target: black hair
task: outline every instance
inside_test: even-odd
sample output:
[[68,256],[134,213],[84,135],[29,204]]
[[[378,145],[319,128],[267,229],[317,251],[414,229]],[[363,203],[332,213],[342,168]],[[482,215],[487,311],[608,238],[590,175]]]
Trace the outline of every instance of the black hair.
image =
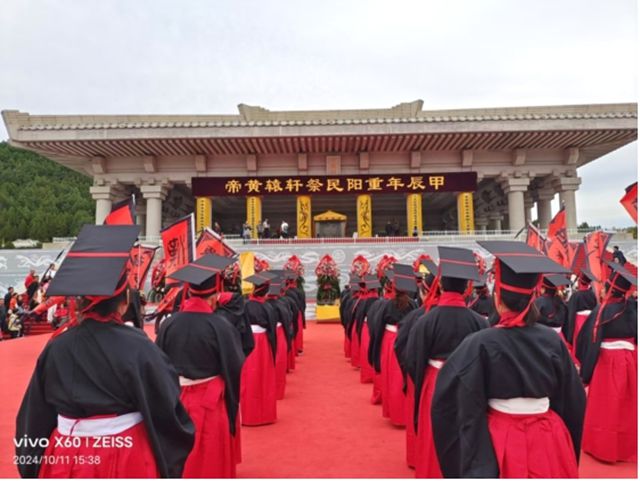
[[255,286],[253,293],[253,295],[258,297],[262,297],[266,296],[269,288],[269,283],[263,283],[263,284],[259,286]]
[[440,281],[443,291],[448,292],[457,292],[463,295],[466,290],[468,284],[468,280],[449,277],[443,276]]
[[[104,300],[94,305],[91,309],[91,311],[96,313],[101,316],[105,317],[116,312],[120,304],[127,301],[127,289],[124,289],[121,293],[113,297]],[[81,303],[80,310],[84,309],[90,302],[90,300],[86,298],[83,298],[83,302]]]
[[[526,309],[530,299],[533,294],[529,295],[517,293],[505,290],[501,290],[501,302],[510,310],[519,313]],[[536,323],[540,314],[536,306],[532,303],[524,319],[525,325],[530,326]]]
[[407,308],[409,304],[410,299],[408,294],[404,291],[396,291],[396,294],[394,300],[394,304],[398,309],[403,310]]

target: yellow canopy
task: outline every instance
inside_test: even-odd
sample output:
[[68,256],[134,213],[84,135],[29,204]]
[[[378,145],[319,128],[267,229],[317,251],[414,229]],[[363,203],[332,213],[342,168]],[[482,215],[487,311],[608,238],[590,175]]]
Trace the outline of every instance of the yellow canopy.
[[346,221],[348,216],[329,210],[321,214],[315,215],[313,219],[320,222],[325,221]]

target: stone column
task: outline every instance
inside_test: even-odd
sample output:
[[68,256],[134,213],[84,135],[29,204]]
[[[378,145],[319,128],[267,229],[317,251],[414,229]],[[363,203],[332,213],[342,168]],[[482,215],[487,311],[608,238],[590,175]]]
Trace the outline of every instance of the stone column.
[[565,207],[566,217],[566,222],[567,230],[571,232],[577,230],[577,215],[576,208],[575,193],[578,189],[582,179],[578,177],[560,177],[555,180],[555,184],[559,191],[560,195],[560,205]]
[[113,197],[113,188],[111,184],[107,184],[105,185],[95,185],[90,187],[90,192],[93,198],[96,202],[96,208],[95,221],[96,225],[101,225],[106,217],[111,212]]
[[541,188],[536,191],[536,196],[537,212],[539,227],[546,230],[551,219],[551,202],[555,195],[555,191],[550,188]]
[[146,206],[140,202],[140,199],[136,199],[136,224],[141,227],[141,236],[145,236],[146,218]]
[[479,232],[484,233],[487,231],[487,227],[489,223],[489,219],[487,217],[481,216],[475,219],[476,230]]
[[144,198],[146,201],[146,237],[151,240],[159,239],[162,226],[162,201],[166,199],[168,187],[166,184],[155,184],[151,185],[142,185],[140,189]]
[[525,220],[525,221],[528,225],[532,220],[531,214],[531,210],[533,207],[534,201],[531,194],[529,192],[525,192],[524,195]]
[[489,223],[490,230],[494,231],[498,231],[502,230],[502,214],[498,213],[492,213],[489,216],[490,225]]
[[507,194],[508,200],[509,231],[517,231],[525,226],[524,198],[524,194],[527,190],[529,183],[529,177],[507,177],[502,180],[502,185],[503,191]]

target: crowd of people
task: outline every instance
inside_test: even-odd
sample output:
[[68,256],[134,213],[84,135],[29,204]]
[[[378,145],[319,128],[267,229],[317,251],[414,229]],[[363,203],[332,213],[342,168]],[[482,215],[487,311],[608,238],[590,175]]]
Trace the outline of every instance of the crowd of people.
[[[574,275],[536,250],[520,242],[478,242],[495,259],[489,270],[478,253],[463,248],[438,247],[438,263],[425,254],[408,266],[385,254],[373,272],[366,258],[359,256],[352,263],[350,281],[341,293],[340,316],[344,330],[344,353],[351,365],[360,369],[360,382],[372,384],[370,403],[380,405],[382,416],[406,431],[406,463],[421,477],[577,477],[581,450],[605,462],[634,461],[637,445],[637,323],[636,280],[619,261],[609,263],[610,274],[601,291],[593,290],[594,277],[585,265]],[[240,427],[276,423],[278,400],[285,398],[287,374],[296,368],[296,357],[304,352],[305,305],[301,263],[294,255],[280,270],[257,258],[252,275],[243,279],[254,287],[248,296],[239,291],[238,259],[209,253],[167,275],[167,284],[180,282],[182,286],[160,320],[154,343],[142,329],[139,292],[128,283],[127,258],[140,230],[134,226],[85,226],[54,276],[47,278],[47,298],[64,298],[68,321],[57,329],[39,357],[17,417],[15,439],[49,439],[49,443],[20,442],[15,449],[22,477],[234,477],[242,456]],[[88,437],[109,438],[100,448],[76,440]],[[26,291],[38,279],[33,271]],[[31,312],[40,309],[28,298]]]
[[[85,226],[46,291],[49,298],[64,296],[73,300],[69,322],[57,329],[40,356],[16,419],[16,439],[51,440],[45,445],[36,441],[19,444],[16,449],[19,473],[25,477],[235,477],[236,464],[241,462],[240,425],[257,426],[277,422],[277,401],[285,397],[287,373],[295,369],[296,357],[303,353],[306,303],[301,284],[300,262],[293,256],[286,269],[272,269],[264,263],[256,263],[255,274],[245,279],[255,287],[247,298],[229,286],[226,272],[237,272],[237,259],[208,253],[167,276],[184,286],[169,313],[160,323],[154,343],[137,324],[129,323],[130,312],[140,308],[126,268],[127,255],[137,236],[137,226]],[[100,449],[82,440],[87,437],[109,438]]]
[[600,291],[586,264],[574,274],[522,242],[488,241],[478,243],[495,258],[491,270],[485,269],[484,260],[471,250],[439,246],[439,265],[426,255],[407,266],[385,255],[372,275],[368,261],[360,256],[352,263],[350,281],[341,294],[340,315],[344,331],[344,353],[351,365],[360,369],[360,383],[372,383],[371,404],[381,404],[381,414],[393,425],[406,428],[406,461],[418,478],[463,477],[516,477],[577,478],[581,450],[605,463],[637,460],[637,279],[624,267],[625,259],[618,256],[606,264],[610,273]]

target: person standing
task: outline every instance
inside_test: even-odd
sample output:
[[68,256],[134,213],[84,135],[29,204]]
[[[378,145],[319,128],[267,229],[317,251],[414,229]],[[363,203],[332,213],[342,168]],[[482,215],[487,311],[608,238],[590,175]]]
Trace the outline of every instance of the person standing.
[[[22,477],[62,478],[159,477],[181,477],[186,458],[193,445],[194,427],[179,398],[178,376],[168,359],[142,331],[125,326],[121,318],[128,306],[127,258],[139,232],[138,226],[101,226],[85,225],[49,287],[50,296],[80,296],[80,319],[57,330],[40,355],[17,416],[15,439],[50,439],[48,447],[26,443],[16,447],[17,460],[25,459],[33,462],[20,462],[17,467]],[[55,459],[56,463],[41,463],[42,459]],[[116,445],[128,439],[126,445]]]
[[289,227],[288,223],[284,220],[282,220],[280,228],[281,236],[284,238],[288,238],[288,231]]
[[627,261],[623,253],[619,248],[620,247],[616,245],[613,249],[613,258],[615,263],[616,261],[619,265],[624,266],[627,262]]
[[223,284],[222,273],[227,266],[233,263],[233,259],[210,254],[204,256],[173,273],[169,277],[186,283],[189,297],[182,302],[181,309],[162,323],[156,341],[157,346],[167,355],[180,376],[181,393],[180,398],[196,427],[195,444],[185,464],[183,477],[188,478],[202,477],[215,478],[235,477],[237,453],[237,416],[239,405],[241,371],[245,358],[239,333],[232,324],[216,311]]
[[580,374],[584,383],[589,386],[582,449],[602,462],[634,461],[637,457],[637,300],[626,297],[637,283],[637,278],[618,263],[608,262],[611,272],[605,285],[604,296],[601,303],[593,310],[584,324],[577,337],[576,354],[581,364]]
[[451,354],[468,335],[489,327],[486,319],[466,306],[464,295],[471,281],[480,281],[479,274],[472,250],[448,247],[439,247],[439,265],[437,277],[441,292],[437,305],[414,323],[408,337],[403,363],[415,387],[413,426],[416,432],[415,458],[416,478],[442,478],[433,440],[431,417],[431,403],[439,372]]
[[268,218],[265,218],[262,224],[263,233],[263,237],[266,239],[269,239],[271,235],[270,230],[270,226]]
[[567,321],[563,327],[562,331],[567,341],[571,346],[572,353],[575,353],[576,337],[592,310],[597,304],[597,299],[590,283],[596,279],[588,269],[583,268],[578,277],[578,287],[572,294],[567,304]]
[[519,478],[577,478],[586,397],[583,386],[564,342],[550,329],[537,323],[538,314],[532,305],[544,274],[567,273],[565,269],[527,244],[510,241],[478,241],[479,245],[494,255],[494,299],[499,318],[496,327],[482,330],[466,337],[442,366],[437,378],[431,412],[434,442],[442,474],[446,477]]

